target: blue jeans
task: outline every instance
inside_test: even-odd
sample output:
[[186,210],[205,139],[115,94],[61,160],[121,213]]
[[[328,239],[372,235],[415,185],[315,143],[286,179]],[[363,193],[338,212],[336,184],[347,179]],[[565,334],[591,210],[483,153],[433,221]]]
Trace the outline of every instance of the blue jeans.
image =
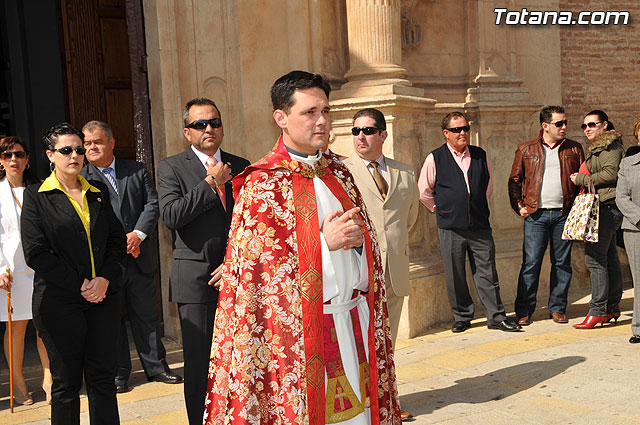
[[555,312],[564,314],[566,310],[568,292],[572,274],[571,261],[571,251],[572,243],[561,238],[566,218],[559,209],[539,209],[524,219],[523,260],[518,280],[517,295],[515,303],[515,312],[518,317],[531,316],[535,311],[540,272],[544,254],[548,244],[551,263],[551,268],[549,286],[550,290],[548,306],[549,313]]
[[592,291],[592,296],[589,306],[589,316],[603,316],[609,313],[620,313],[619,303],[622,296],[622,273],[616,246],[616,233],[622,223],[623,215],[614,204],[600,204],[599,215],[599,241],[595,243],[585,243],[585,261],[591,275]]

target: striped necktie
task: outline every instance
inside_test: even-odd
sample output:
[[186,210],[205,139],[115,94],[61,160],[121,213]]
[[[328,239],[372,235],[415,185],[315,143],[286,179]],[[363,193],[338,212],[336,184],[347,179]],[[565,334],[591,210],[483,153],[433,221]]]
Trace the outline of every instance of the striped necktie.
[[[226,197],[225,188],[224,184],[222,185],[217,187],[217,192],[220,199],[222,205],[226,212],[227,209],[226,202]],[[211,167],[216,165],[218,161],[213,157],[209,157],[206,162],[207,168]]]
[[116,194],[118,194],[118,190],[116,181],[111,167],[107,167],[102,170],[103,173],[113,188]]

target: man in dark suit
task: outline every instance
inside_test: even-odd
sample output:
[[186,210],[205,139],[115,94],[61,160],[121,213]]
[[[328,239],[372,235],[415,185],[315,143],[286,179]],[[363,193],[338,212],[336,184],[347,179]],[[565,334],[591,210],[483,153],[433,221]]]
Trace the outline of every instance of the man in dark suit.
[[158,188],[162,218],[165,224],[172,232],[172,243],[173,255],[170,279],[170,301],[177,302],[182,331],[185,378],[185,401],[190,425],[201,425],[203,417],[212,335],[218,291],[215,285],[220,277],[234,204],[231,181],[231,177],[243,171],[249,164],[248,160],[219,150],[224,134],[220,113],[214,102],[206,98],[196,98],[186,104],[183,117],[184,123],[183,135],[192,144],[184,152],[162,160],[158,166]]
[[[149,174],[141,162],[119,159],[115,161],[114,152],[115,140],[110,126],[106,123],[98,121],[90,121],[83,128],[86,157],[89,163],[81,173],[89,180],[103,181],[110,190],[112,206],[116,216],[123,226],[127,237],[127,256],[124,263],[125,271],[122,283],[124,298],[124,303],[127,307],[133,338],[143,367],[148,380],[172,384],[182,382],[182,377],[171,372],[165,358],[166,353],[160,336],[156,303],[156,293],[153,277],[157,262],[157,255],[153,246],[155,227],[159,216],[157,193]],[[131,371],[131,360],[125,322],[123,316],[120,333],[115,383],[118,392],[128,392],[127,380]]]

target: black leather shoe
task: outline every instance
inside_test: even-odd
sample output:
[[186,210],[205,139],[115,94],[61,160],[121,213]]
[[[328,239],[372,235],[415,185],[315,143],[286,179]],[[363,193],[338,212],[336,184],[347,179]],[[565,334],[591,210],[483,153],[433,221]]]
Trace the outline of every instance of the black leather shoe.
[[130,391],[130,390],[127,384],[127,380],[125,378],[116,376],[115,378],[116,392],[119,393],[124,393]]
[[636,343],[640,343],[640,335],[634,335],[629,339],[629,343],[636,344]]
[[463,332],[471,327],[471,325],[470,321],[457,321],[453,324],[452,329],[451,329],[453,333],[459,333]]
[[174,374],[170,372],[162,372],[162,373],[149,377],[147,381],[154,382],[160,382],[168,384],[177,384],[183,382],[182,376]]
[[496,329],[507,332],[516,332],[520,331],[522,327],[519,325],[512,322],[508,320],[502,320],[504,321],[497,323],[487,325],[489,329]]

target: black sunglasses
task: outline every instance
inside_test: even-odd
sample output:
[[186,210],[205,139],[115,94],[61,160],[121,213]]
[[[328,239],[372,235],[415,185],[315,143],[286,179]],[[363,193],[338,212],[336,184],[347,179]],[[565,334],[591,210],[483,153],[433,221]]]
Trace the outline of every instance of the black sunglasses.
[[378,132],[381,132],[382,130],[376,127],[375,127],[367,126],[369,127],[364,127],[360,128],[358,127],[354,127],[350,130],[353,136],[357,136],[359,135],[361,131],[366,135],[372,135]]
[[2,158],[5,160],[10,160],[14,154],[18,159],[22,159],[27,157],[27,153],[24,151],[6,151],[2,153]]
[[204,130],[209,124],[213,129],[218,128],[222,126],[222,122],[220,118],[212,118],[214,119],[204,120],[197,120],[185,126],[187,128],[191,128],[197,130]]
[[551,124],[558,128],[560,128],[564,125],[568,125],[568,121],[566,120],[561,120],[563,121],[558,121],[553,123],[549,122],[547,123],[550,124]]
[[597,124],[599,124],[602,122],[590,122],[586,124],[583,123],[581,126],[581,129],[584,130],[588,127],[591,128],[595,128]]
[[53,151],[57,151],[63,155],[69,155],[75,150],[76,154],[80,155],[84,155],[86,151],[85,147],[78,146],[74,148],[70,146],[64,146],[66,147],[56,148],[58,149],[53,149]]
[[470,130],[470,126],[468,125],[464,126],[456,127],[445,129],[447,130],[454,133],[459,133],[464,132],[462,131],[469,132]]

